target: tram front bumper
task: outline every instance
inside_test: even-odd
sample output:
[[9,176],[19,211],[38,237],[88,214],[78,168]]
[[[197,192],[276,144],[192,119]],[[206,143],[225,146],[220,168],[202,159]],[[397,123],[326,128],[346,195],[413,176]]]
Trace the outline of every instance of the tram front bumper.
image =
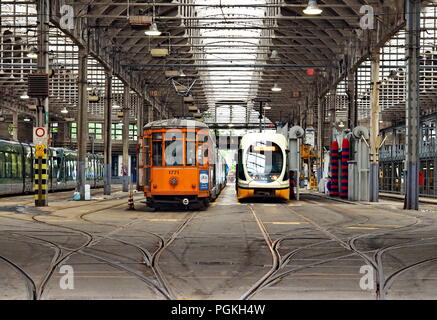
[[247,188],[238,188],[237,192],[237,196],[239,200],[242,199],[259,197],[274,198],[278,198],[282,199],[289,200],[290,196],[290,190],[289,188],[279,189],[269,188],[271,189],[265,188],[255,188],[251,189]]

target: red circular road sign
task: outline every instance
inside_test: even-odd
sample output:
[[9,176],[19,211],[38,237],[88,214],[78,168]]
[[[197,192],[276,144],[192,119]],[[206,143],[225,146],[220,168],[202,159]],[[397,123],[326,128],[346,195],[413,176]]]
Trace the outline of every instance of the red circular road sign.
[[46,133],[44,128],[37,128],[35,131],[36,136],[40,138],[44,137]]

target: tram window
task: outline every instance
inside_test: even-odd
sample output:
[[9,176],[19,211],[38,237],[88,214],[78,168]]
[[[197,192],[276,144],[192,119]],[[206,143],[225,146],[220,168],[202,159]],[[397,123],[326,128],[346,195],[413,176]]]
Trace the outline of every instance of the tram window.
[[32,178],[32,159],[30,155],[30,153],[27,153],[25,157],[25,174],[26,178]]
[[181,140],[176,140],[172,141],[166,141],[165,159],[166,165],[167,166],[183,166],[183,141]]
[[5,154],[2,152],[0,152],[0,178],[5,178]]
[[270,181],[270,179],[277,179],[277,176],[281,174],[283,169],[284,160],[282,151],[277,144],[273,143],[265,143],[259,142],[251,146],[248,151],[246,160],[247,168],[250,177],[256,180],[263,181]]
[[23,176],[23,161],[22,156],[23,155],[17,154],[17,176],[15,177],[20,178],[24,177]]
[[197,152],[198,158],[198,162],[199,166],[202,166],[207,164],[208,162],[208,146],[204,144],[200,144],[199,143]]
[[6,178],[10,178],[12,175],[11,157],[11,154],[7,152],[5,154],[5,176]]
[[144,146],[145,148],[144,154],[145,160],[145,165],[148,166],[150,165],[150,139],[148,138],[146,139],[145,140]]
[[18,165],[17,160],[17,155],[14,153],[12,153],[11,156],[11,160],[12,168],[11,173],[13,178],[16,178],[18,174],[18,170],[17,169]]
[[160,133],[154,133],[153,136],[153,140],[162,140],[162,134]]
[[153,154],[153,166],[162,166],[162,141],[154,141],[153,144],[152,152]]
[[243,157],[243,150],[239,149],[238,152],[238,163],[237,167],[238,177],[239,180],[246,180],[245,173],[244,174]]
[[168,141],[181,140],[183,139],[182,132],[176,132],[178,131],[171,132],[173,131],[167,131],[165,135],[165,140]]
[[165,166],[183,166],[183,136],[182,132],[178,131],[168,131],[165,135]]
[[186,146],[186,165],[189,166],[196,166],[196,145],[195,141],[187,141]]
[[187,140],[190,141],[195,141],[196,139],[196,133],[194,132],[187,132]]

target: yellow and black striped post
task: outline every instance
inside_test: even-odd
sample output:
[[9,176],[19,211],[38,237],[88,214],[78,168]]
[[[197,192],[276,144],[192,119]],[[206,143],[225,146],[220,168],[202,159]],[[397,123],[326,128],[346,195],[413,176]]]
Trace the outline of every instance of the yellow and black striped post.
[[35,206],[39,207],[48,206],[48,173],[47,150],[47,146],[43,145],[37,145],[35,149],[34,178],[35,205]]

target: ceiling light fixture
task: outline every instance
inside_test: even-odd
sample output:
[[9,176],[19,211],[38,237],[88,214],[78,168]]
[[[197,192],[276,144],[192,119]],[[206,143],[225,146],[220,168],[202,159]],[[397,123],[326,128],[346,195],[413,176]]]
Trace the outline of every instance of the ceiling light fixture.
[[22,99],[25,100],[31,99],[30,98],[27,93],[25,93],[19,97]]
[[68,114],[69,111],[65,108],[67,107],[64,107],[61,111],[61,113],[66,114]]
[[271,89],[272,92],[281,92],[282,90],[283,89],[279,87],[277,83],[275,83],[273,87]]
[[121,109],[121,106],[117,104],[115,104],[111,107],[114,109]]
[[270,59],[274,60],[279,58],[278,56],[278,52],[277,50],[273,50],[271,54],[271,55]]
[[37,50],[33,47],[32,47],[27,54],[27,57],[31,59],[37,59],[38,57]]
[[316,0],[309,0],[308,2],[308,6],[303,10],[304,14],[309,15],[318,15],[322,13],[323,11],[323,10],[319,8]]
[[149,36],[160,36],[162,33],[158,28],[156,23],[154,21],[150,26],[148,30],[145,31],[145,34]]
[[159,36],[163,33],[158,29],[156,22],[156,10],[155,5],[153,5],[153,9],[152,22],[148,30],[145,31],[145,34],[149,36]]

